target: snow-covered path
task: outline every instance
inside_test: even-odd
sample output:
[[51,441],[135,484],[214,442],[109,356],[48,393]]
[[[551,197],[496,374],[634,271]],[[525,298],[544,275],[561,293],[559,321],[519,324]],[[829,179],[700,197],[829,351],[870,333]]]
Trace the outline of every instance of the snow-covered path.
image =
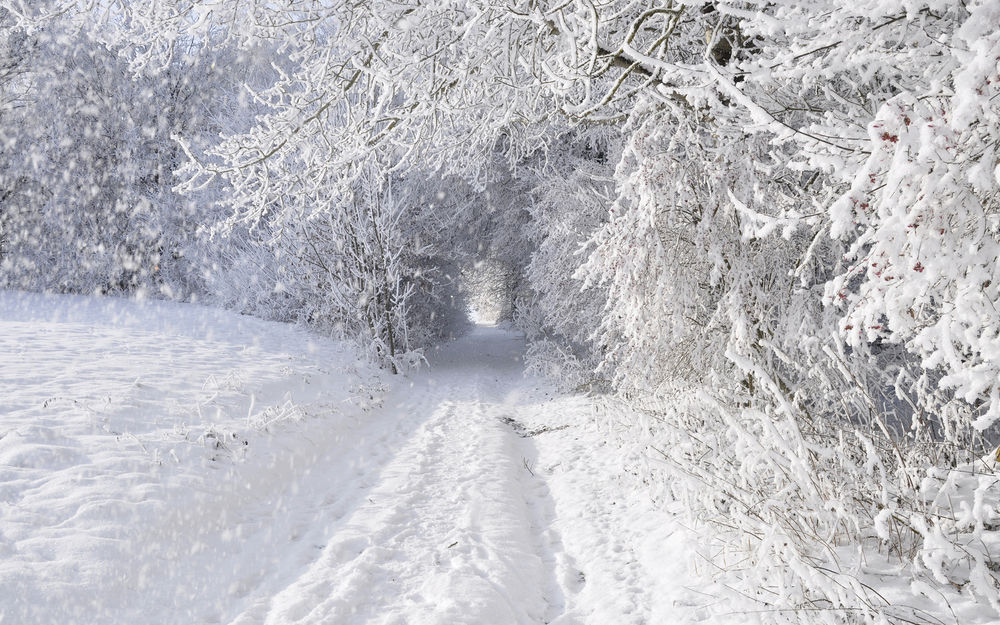
[[326,525],[322,551],[275,597],[266,591],[254,599],[240,622],[315,623],[546,623],[551,598],[558,594],[549,565],[540,556],[539,505],[529,483],[516,436],[504,419],[514,407],[504,402],[502,391],[516,372],[516,336],[481,330],[436,359],[433,373],[417,376],[413,384],[389,396],[383,416],[400,424],[401,440],[397,451],[375,472],[359,477],[353,493],[326,493],[333,500],[349,496],[358,504],[345,513],[316,518],[317,525]]
[[[590,398],[553,394],[541,382],[523,377],[523,342],[516,332],[481,327],[430,356],[431,370],[396,379],[380,408],[330,417],[321,413],[324,401],[310,403],[310,417],[284,422],[268,431],[236,429],[225,414],[254,414],[252,387],[262,375],[243,372],[239,392],[216,407],[217,422],[209,428],[208,442],[243,441],[249,452],[229,463],[190,454],[179,458],[168,436],[132,435],[141,445],[115,444],[73,435],[72,423],[50,423],[47,436],[61,436],[79,458],[51,468],[45,461],[13,463],[3,471],[6,499],[0,499],[0,623],[20,623],[433,624],[604,624],[678,622],[698,615],[679,612],[675,600],[685,562],[671,516],[655,509],[624,468],[628,450],[609,443],[608,423]],[[15,406],[2,415],[0,445],[12,459],[33,431],[26,424],[35,398],[22,388]],[[165,439],[175,463],[148,462]],[[44,330],[56,344],[63,329],[55,322]],[[132,340],[116,320],[116,340]],[[289,376],[304,375],[305,360]],[[109,457],[105,465],[81,460]],[[216,348],[193,341],[204,352]],[[18,326],[23,336],[36,331]]]

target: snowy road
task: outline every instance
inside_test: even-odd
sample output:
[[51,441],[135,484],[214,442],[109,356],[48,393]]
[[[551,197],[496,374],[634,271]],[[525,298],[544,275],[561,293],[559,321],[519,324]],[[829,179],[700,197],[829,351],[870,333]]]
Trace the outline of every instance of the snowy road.
[[[355,489],[327,488],[322,496],[332,503],[351,500],[350,509],[322,515],[315,523],[323,527],[322,548],[316,559],[293,573],[295,578],[275,596],[263,591],[236,622],[311,623],[544,623],[558,592],[549,564],[539,554],[546,550],[539,532],[547,502],[525,468],[517,436],[503,419],[516,409],[500,395],[516,370],[517,341],[510,335],[482,331],[438,358],[432,374],[417,376],[412,386],[390,395],[382,416],[396,423],[392,456],[356,479]],[[476,353],[485,356],[477,367],[470,357]],[[313,510],[303,510],[305,516],[315,517]]]
[[[253,388],[268,375],[244,368],[227,401],[213,400],[215,416],[206,441],[245,454],[230,462],[204,457],[204,445],[179,446],[167,435],[153,429],[125,441],[112,417],[88,428],[51,417],[41,435],[31,424],[42,392],[20,387],[3,418],[0,521],[0,623],[446,624],[598,624],[679,622],[697,615],[678,612],[675,599],[685,560],[670,516],[654,508],[623,467],[628,451],[607,442],[611,436],[592,399],[558,395],[523,375],[523,342],[515,332],[480,328],[430,356],[431,370],[396,379],[381,408],[331,417],[315,413],[330,402],[313,401],[311,415],[267,429],[240,429],[226,414],[255,415]],[[20,364],[55,354],[71,324],[25,325],[21,320],[16,339],[9,331],[1,340],[23,346],[42,335],[46,340]],[[220,349],[214,336],[189,338],[201,362]],[[312,362],[299,355],[283,384],[310,379]],[[73,452],[54,465],[32,435],[58,441],[49,445]],[[133,397],[130,405],[152,410],[178,400],[176,389],[144,404]],[[137,352],[155,347],[134,340],[116,319],[114,336]],[[279,348],[257,345],[250,361],[280,352]],[[116,388],[102,390],[114,405]],[[175,462],[149,461],[169,454]]]

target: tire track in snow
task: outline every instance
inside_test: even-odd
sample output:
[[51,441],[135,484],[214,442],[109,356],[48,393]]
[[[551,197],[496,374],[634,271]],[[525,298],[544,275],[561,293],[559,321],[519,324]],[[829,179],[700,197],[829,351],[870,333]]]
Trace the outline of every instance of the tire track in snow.
[[465,375],[465,384],[429,392],[441,399],[432,414],[386,467],[360,507],[341,521],[320,557],[292,583],[270,601],[265,615],[259,611],[232,622],[241,625],[252,622],[283,623],[542,623],[550,618],[553,588],[551,558],[539,554],[538,518],[529,501],[536,496],[524,493],[527,471],[519,439],[500,421],[495,404],[489,402],[489,374]]
[[567,611],[576,596],[585,585],[586,579],[583,573],[577,566],[574,558],[566,550],[556,524],[557,518],[556,503],[553,497],[543,469],[539,466],[539,451],[533,439],[533,433],[526,430],[522,423],[511,414],[517,412],[515,407],[503,411],[499,418],[516,437],[514,446],[521,458],[525,470],[521,476],[522,491],[530,514],[536,549],[549,572],[545,594],[547,601],[547,607],[543,622],[547,624],[560,623],[564,625],[572,625],[578,623]]
[[[294,584],[324,556],[336,534],[358,509],[371,499],[371,493],[381,481],[381,475],[429,415],[431,397],[396,391],[387,398],[385,406],[365,417],[370,422],[349,436],[326,442],[328,449],[307,470],[288,482],[277,499],[261,499],[255,507],[244,511],[240,525],[224,532],[231,535],[241,544],[241,568],[249,573],[233,580],[226,591],[229,601],[221,600],[215,613],[204,613],[198,622],[263,623],[271,611],[272,599]],[[397,411],[403,396],[412,410],[402,414]],[[263,545],[269,556],[265,558],[249,545]]]
[[522,400],[517,430],[525,434],[525,449],[534,454],[534,477],[545,489],[539,505],[553,505],[544,535],[550,540],[557,580],[566,597],[561,612],[554,613],[549,625],[645,625],[701,622],[704,616],[697,608],[707,598],[684,586],[692,582],[690,537],[676,521],[676,513],[660,508],[652,499],[649,488],[629,468],[646,454],[643,447],[619,439],[620,434],[614,422],[621,416],[614,412],[601,416],[598,403],[589,397],[560,395],[547,397],[525,388],[537,401]]

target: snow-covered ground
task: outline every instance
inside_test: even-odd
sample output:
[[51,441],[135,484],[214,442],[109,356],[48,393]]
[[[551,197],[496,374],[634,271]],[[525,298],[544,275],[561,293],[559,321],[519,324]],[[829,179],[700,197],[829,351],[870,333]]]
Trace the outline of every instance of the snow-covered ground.
[[683,531],[668,513],[656,509],[626,466],[632,451],[615,443],[614,422],[588,397],[556,394],[542,382],[523,376],[521,336],[511,331],[485,327],[429,355],[430,370],[393,378],[359,365],[348,347],[295,328],[190,305],[1,293],[0,312],[0,624],[185,623],[583,624],[670,623],[698,619],[698,611],[685,607],[688,558]]

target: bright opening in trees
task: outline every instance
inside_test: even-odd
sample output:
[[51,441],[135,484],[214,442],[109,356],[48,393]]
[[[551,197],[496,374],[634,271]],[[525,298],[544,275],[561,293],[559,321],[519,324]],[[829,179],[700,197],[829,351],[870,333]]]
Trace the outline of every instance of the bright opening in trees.
[[470,320],[477,325],[494,325],[503,321],[512,321],[514,310],[514,299],[519,278],[518,268],[507,266],[499,262],[486,260],[476,262],[462,273],[464,288],[467,295]]

